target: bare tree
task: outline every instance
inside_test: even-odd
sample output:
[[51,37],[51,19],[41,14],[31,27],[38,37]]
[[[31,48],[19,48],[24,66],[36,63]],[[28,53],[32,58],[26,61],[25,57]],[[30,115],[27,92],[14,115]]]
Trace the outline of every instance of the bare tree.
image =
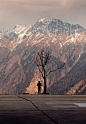
[[40,72],[42,77],[44,81],[44,92],[42,93],[46,94],[46,81],[47,77],[50,73],[62,68],[63,68],[65,63],[61,64],[58,68],[57,65],[52,61],[51,56],[49,51],[44,52],[44,51],[42,48],[41,51],[37,53],[35,60],[36,64],[37,68],[38,66],[39,72]]

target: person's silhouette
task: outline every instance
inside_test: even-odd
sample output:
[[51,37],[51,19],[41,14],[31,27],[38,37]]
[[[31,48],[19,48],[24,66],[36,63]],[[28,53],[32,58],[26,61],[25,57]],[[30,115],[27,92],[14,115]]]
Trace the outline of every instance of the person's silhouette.
[[39,80],[37,85],[38,87],[38,95],[40,93],[41,87],[42,86]]

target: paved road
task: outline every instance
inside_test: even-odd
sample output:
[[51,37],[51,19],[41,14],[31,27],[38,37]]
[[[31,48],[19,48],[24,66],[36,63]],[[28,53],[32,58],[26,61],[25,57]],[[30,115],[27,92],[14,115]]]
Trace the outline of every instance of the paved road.
[[24,95],[0,95],[0,124],[86,124],[86,95],[50,95],[28,95],[22,94]]

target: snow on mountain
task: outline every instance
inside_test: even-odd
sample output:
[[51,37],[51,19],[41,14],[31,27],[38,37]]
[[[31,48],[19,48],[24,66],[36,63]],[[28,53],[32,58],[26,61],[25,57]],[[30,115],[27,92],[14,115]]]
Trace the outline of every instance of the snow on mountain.
[[23,32],[27,27],[26,25],[17,25],[12,29],[7,32],[7,34],[8,34],[12,32],[17,33],[15,34],[19,34]]
[[47,21],[45,20],[47,19],[43,18],[37,21],[40,23],[41,22]]
[[17,38],[17,40],[25,39],[26,36],[31,36],[29,35],[36,34],[38,32],[45,34],[50,33],[56,34],[58,35],[62,33],[67,36],[75,33],[75,32],[79,33],[83,31],[85,29],[79,25],[76,24],[76,25],[71,24],[62,22],[62,21],[58,19],[54,19],[48,20],[44,18],[42,19],[41,19],[31,26],[29,27],[25,25],[16,25],[13,29],[8,31],[6,34],[6,35],[9,39],[11,35],[12,37],[13,32],[16,36]]
[[[75,25],[64,22],[62,22],[62,21],[58,19],[54,19],[48,20],[44,18],[39,20],[36,23],[31,26],[27,27],[29,26],[23,25],[17,25],[12,29],[8,31],[4,35],[5,38],[9,41],[10,41],[9,44],[14,44],[10,46],[14,46],[13,47],[16,48],[18,44],[22,43],[27,37],[28,42],[32,41],[31,45],[35,45],[42,41],[46,41],[45,44],[46,45],[48,38],[47,39],[46,36],[47,34],[49,38],[52,42],[53,43],[57,41],[58,39],[60,42],[60,47],[61,47],[66,43],[72,42],[76,43],[76,42],[78,38],[83,42],[82,40],[85,39],[84,36],[85,35],[80,35],[85,29],[79,25],[77,24]],[[14,50],[13,48],[11,49]],[[1,35],[0,37],[1,39]],[[66,37],[66,41],[65,39]],[[53,35],[55,36],[52,36]],[[27,44],[28,46],[28,43]]]
[[21,93],[26,91],[27,87],[30,89],[26,92],[33,90],[29,88],[30,84],[34,83],[33,87],[31,86],[33,89],[34,94],[36,89],[37,80],[36,76],[38,76],[36,72],[34,61],[34,57],[37,51],[43,48],[47,49],[51,52],[53,61],[56,63],[59,61],[61,62],[61,61],[66,63],[66,69],[61,70],[57,70],[57,71],[54,76],[51,73],[51,77],[48,77],[48,83],[49,87],[53,85],[53,89],[52,87],[49,92],[52,93],[65,93],[69,88],[71,86],[80,81],[84,75],[86,75],[85,67],[86,59],[85,60],[86,52],[86,32],[84,28],[79,25],[74,25],[67,23],[65,23],[58,19],[50,19],[52,20],[41,19],[31,26],[29,27],[25,25],[17,25],[12,29],[8,31],[5,33],[0,33],[0,64],[1,62],[0,69],[0,80],[1,84],[0,93],[17,93],[15,92]]

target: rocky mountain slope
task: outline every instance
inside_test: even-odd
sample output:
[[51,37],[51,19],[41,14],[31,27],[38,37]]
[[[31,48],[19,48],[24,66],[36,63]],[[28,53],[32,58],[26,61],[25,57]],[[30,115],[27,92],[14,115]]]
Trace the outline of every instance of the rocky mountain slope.
[[37,93],[37,84],[38,80],[41,80],[42,86],[42,92],[43,90],[43,81],[35,64],[35,57],[37,52],[42,49],[47,50],[49,50],[52,56],[52,60],[57,64],[59,60],[66,63],[64,69],[57,70],[57,71],[50,74],[47,79],[47,92],[51,93],[52,94],[82,94],[86,93],[86,82],[85,84],[86,73],[86,30],[78,24],[74,25],[67,23],[65,23],[57,19],[48,20],[44,19],[42,19],[38,21],[33,25],[29,27],[25,25],[18,25],[16,26],[12,29],[8,31],[1,31],[0,34],[0,93],[3,94],[12,94],[28,92],[32,94]]

